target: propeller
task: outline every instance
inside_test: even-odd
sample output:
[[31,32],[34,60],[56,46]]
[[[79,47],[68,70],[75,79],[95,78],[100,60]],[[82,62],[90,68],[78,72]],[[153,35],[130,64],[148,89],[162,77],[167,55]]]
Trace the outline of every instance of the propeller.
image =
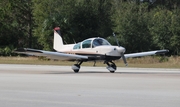
[[125,66],[127,66],[128,65],[125,57],[123,52],[122,51],[121,56],[124,62]]
[[118,40],[114,32],[113,31],[113,35],[116,41],[118,46],[120,47]]
[[[126,59],[124,55],[124,52],[122,52],[120,53],[126,67],[128,65]],[[114,32],[113,31],[113,35],[117,43],[118,47],[120,47],[118,40]]]

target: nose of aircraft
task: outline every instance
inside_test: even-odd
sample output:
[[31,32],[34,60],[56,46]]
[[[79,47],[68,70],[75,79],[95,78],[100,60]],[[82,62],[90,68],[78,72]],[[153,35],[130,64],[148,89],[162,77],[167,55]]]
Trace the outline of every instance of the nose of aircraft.
[[126,49],[123,47],[118,47],[116,48],[119,53],[125,53]]
[[124,47],[118,47],[117,50],[120,54],[126,66],[127,66],[127,62],[125,57],[124,54],[126,50]]

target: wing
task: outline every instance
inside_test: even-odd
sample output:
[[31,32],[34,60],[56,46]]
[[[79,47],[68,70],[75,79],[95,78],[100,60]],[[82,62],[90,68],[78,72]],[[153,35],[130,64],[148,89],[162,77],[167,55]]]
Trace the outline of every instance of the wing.
[[144,56],[154,55],[159,54],[163,54],[169,52],[169,50],[157,50],[155,51],[150,51],[137,53],[125,54],[124,53],[125,58],[139,57]]
[[38,56],[44,56],[51,59],[66,60],[85,60],[89,58],[86,56],[79,55],[69,54],[57,52],[47,51],[34,49],[26,48],[21,48],[23,49],[18,49],[13,52],[17,53],[24,54]]

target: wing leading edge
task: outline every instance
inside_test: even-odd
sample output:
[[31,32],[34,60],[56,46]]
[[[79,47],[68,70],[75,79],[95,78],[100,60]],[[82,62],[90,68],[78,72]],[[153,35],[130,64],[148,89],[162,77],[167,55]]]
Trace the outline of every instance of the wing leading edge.
[[153,51],[143,52],[137,53],[125,54],[125,58],[139,57],[144,56],[154,55],[159,54],[163,54],[169,52],[169,50],[155,50],[157,51]]
[[26,48],[23,48],[15,50],[15,53],[25,54],[29,55],[40,56],[44,56],[51,59],[66,60],[85,60],[89,58],[86,56],[78,55],[70,54],[55,52],[47,51],[34,49]]

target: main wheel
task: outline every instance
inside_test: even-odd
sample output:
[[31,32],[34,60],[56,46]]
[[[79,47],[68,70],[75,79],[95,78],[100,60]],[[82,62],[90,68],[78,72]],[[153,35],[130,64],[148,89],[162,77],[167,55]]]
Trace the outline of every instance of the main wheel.
[[76,64],[75,63],[72,67],[72,68],[76,74],[77,72],[78,74],[80,67],[80,65]]
[[74,70],[75,73],[78,73],[80,71],[78,70]]
[[110,73],[114,73],[116,71],[110,71]]

